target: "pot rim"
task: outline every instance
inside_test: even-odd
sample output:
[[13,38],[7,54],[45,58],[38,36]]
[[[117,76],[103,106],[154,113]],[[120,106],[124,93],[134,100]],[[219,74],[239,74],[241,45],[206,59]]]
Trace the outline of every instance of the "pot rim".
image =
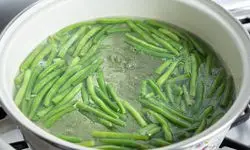
[[[243,77],[241,86],[240,91],[235,101],[238,101],[240,99],[247,99],[241,104],[234,103],[225,115],[218,121],[207,129],[201,133],[197,135],[180,142],[172,144],[169,146],[158,148],[155,149],[182,149],[187,147],[193,145],[197,144],[220,133],[224,130],[229,128],[232,123],[240,114],[244,110],[248,103],[250,96],[250,85],[248,84],[250,81],[247,77],[250,77],[250,61],[247,60],[250,56],[249,52],[247,52],[247,48],[250,48],[250,39],[247,32],[235,18],[220,6],[214,2],[210,1],[198,1],[184,2],[181,0],[176,0],[188,4],[192,4],[199,3],[208,7],[209,9],[214,10],[214,13],[218,16],[227,18],[226,21],[230,23],[228,27],[233,29],[233,32],[238,33],[235,35],[240,35],[240,39],[242,43],[240,54],[242,59],[243,69]],[[25,117],[17,107],[17,111],[11,110],[9,106],[13,104],[8,104],[8,101],[13,101],[13,97],[8,97],[6,88],[1,87],[0,92],[1,103],[4,108],[11,117],[15,118],[16,121],[23,126],[39,137],[51,143],[54,143],[60,146],[64,146],[68,148],[79,149],[86,149],[87,147],[80,146],[63,140],[47,132]],[[14,31],[15,25],[21,23],[27,19],[32,16],[32,13],[43,10],[43,8],[55,3],[60,3],[56,0],[49,0],[51,1],[43,0],[39,0],[26,8],[15,17],[9,23],[2,32],[0,36],[0,70],[5,70],[5,67],[3,62],[2,55],[4,48],[5,43]],[[3,83],[3,78],[1,74],[0,83]],[[4,75],[4,71],[0,72]],[[240,106],[240,109],[236,108]],[[234,111],[237,109],[237,112]]]

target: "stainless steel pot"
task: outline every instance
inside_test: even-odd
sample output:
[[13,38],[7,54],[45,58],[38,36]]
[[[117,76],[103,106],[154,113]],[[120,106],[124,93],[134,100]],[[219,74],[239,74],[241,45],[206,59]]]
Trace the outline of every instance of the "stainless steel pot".
[[[31,145],[35,145],[32,139],[36,139],[41,145],[52,145],[59,148],[66,149],[87,149],[62,140],[48,133],[37,126],[25,117],[16,106],[13,100],[14,78],[18,70],[19,65],[37,44],[49,35],[57,31],[61,28],[76,22],[92,19],[99,17],[122,16],[141,17],[152,18],[169,22],[177,25],[199,36],[213,46],[216,52],[225,63],[228,70],[232,73],[236,86],[237,98],[232,106],[225,116],[212,126],[200,134],[175,144],[158,149],[200,149],[204,148],[211,149],[217,149],[233,121],[237,118],[244,109],[248,102],[250,93],[250,45],[249,38],[246,32],[234,18],[219,6],[211,1],[199,0],[135,0],[64,0],[41,0],[18,15],[6,28],[3,32],[0,38],[0,90],[1,102],[4,108],[7,112],[20,126],[25,134],[25,138],[29,141]],[[41,147],[33,147],[38,150]]]

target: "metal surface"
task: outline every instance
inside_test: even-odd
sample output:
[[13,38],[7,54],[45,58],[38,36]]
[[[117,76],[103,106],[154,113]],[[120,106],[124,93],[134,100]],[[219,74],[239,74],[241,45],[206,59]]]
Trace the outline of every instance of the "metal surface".
[[3,30],[4,27],[8,24],[10,20],[14,17],[21,11],[26,7],[31,4],[37,1],[38,0],[0,0],[0,31]]
[[250,31],[250,1],[248,0],[214,0],[227,10],[236,18],[241,21],[244,27],[249,31]]

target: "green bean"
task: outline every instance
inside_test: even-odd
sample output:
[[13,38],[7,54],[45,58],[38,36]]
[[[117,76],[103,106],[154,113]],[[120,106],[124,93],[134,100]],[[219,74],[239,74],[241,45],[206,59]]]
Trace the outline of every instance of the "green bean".
[[204,56],[207,54],[205,52],[199,43],[197,41],[193,35],[187,33],[186,35],[188,38],[192,43],[197,51]]
[[46,96],[43,105],[44,103],[44,106],[48,107],[50,104],[52,99],[56,94],[62,85],[73,75],[81,69],[81,66],[79,65],[75,65],[77,66],[72,67],[67,70],[66,71],[53,86],[47,94]]
[[98,43],[101,39],[112,26],[113,25],[106,25],[108,26],[104,26],[101,30],[101,31],[96,34],[93,40],[94,43]]
[[86,22],[79,22],[74,24],[73,24],[62,29],[57,32],[57,34],[62,35],[60,34],[64,34],[77,28],[79,28],[84,25],[86,25]]
[[156,82],[158,86],[160,86],[168,79],[171,74],[175,69],[179,62],[180,61],[175,61],[177,62],[174,62],[170,65],[168,69],[163,75],[158,78],[157,82]]
[[194,119],[185,115],[179,111],[171,107],[170,107],[167,105],[162,104],[162,106],[160,103],[156,103],[160,105],[161,105],[164,110],[169,112],[169,114],[170,112],[172,116],[175,116],[183,119],[191,123],[195,120]]
[[195,134],[194,132],[195,135],[200,133],[204,130],[205,130],[207,123],[206,118],[204,118],[201,122],[199,127],[195,130]]
[[39,120],[40,118],[39,117],[35,115],[31,120],[35,122]]
[[209,54],[206,59],[206,72],[207,76],[211,75],[212,71],[213,61],[213,56],[210,54]]
[[208,98],[211,98],[218,87],[221,83],[225,76],[225,75],[224,71],[220,71],[220,72],[216,77],[213,82],[207,95]]
[[[181,61],[178,67],[178,70],[180,74],[184,74],[185,76],[185,71],[184,73],[185,69],[184,71],[184,65],[186,65],[182,62]],[[187,74],[186,73],[186,75],[187,75]],[[190,74],[189,73],[189,75],[190,75]]]
[[87,90],[83,84],[81,91],[81,98],[82,96],[83,103],[88,104],[89,104],[89,96],[87,92]]
[[94,44],[93,41],[93,39],[90,39],[83,47],[80,52],[80,56],[84,56],[85,54],[88,55],[86,53],[89,51]]
[[40,118],[44,117],[47,113],[51,111],[54,107],[52,104],[51,106],[47,107],[45,107],[37,112],[36,116],[38,116]]
[[128,20],[130,19],[126,18],[122,17],[124,18],[117,18],[113,17],[115,18],[111,17],[113,18],[100,18],[96,20],[97,23],[108,24],[117,24],[124,23]]
[[55,99],[53,99],[53,103],[56,104],[60,104],[58,105],[63,104],[70,102],[69,101],[71,100],[78,94],[82,87],[82,84],[81,83],[79,84],[72,89],[64,98],[59,101],[55,101]]
[[157,113],[153,111],[149,110],[149,112],[162,126],[162,130],[163,128],[165,140],[171,142],[173,141],[173,137],[172,132],[168,123],[166,122],[164,117]]
[[[62,92],[67,89],[73,85],[76,85],[83,81],[86,77],[87,79],[87,76],[94,72],[97,67],[92,66],[94,65],[90,65],[80,70],[70,78],[66,82],[58,91],[58,92]],[[94,69],[92,68],[96,68],[92,71],[90,71],[90,69]],[[99,65],[98,66],[99,68]]]
[[180,141],[188,138],[192,136],[192,134],[186,131],[182,131],[178,133],[175,133],[175,137],[179,140],[180,140]]
[[195,97],[196,91],[196,84],[198,73],[198,69],[197,62],[196,58],[194,54],[191,54],[191,66],[192,64],[191,69],[191,73],[190,88],[190,95],[194,97]]
[[108,145],[102,145],[100,146],[96,146],[95,148],[103,150],[131,150],[131,148],[127,148],[123,146]]
[[160,132],[162,128],[157,126],[157,127],[154,128],[149,130],[147,133],[148,136],[151,137]]
[[149,131],[159,126],[155,124],[148,124],[148,125],[144,127],[139,129],[137,132],[142,135],[146,135],[148,131]]
[[51,51],[46,61],[45,66],[47,66],[51,65],[51,64],[57,55],[58,51],[58,45],[57,40],[56,42],[54,36],[53,39],[52,37],[50,41],[49,39],[49,43],[51,46]]
[[29,117],[29,118],[33,118],[44,97],[49,90],[58,79],[60,77],[56,77],[53,79],[43,87],[43,88],[34,99],[32,104],[30,108]]
[[214,111],[214,106],[208,106],[208,107],[204,109],[199,118],[207,118],[211,116]]
[[87,26],[83,26],[72,36],[71,36],[69,40],[64,44],[63,45],[61,49],[58,54],[59,57],[64,58],[64,57],[66,54],[69,48],[76,42],[79,37],[80,39],[80,36],[84,35],[87,31],[88,30]]
[[84,146],[91,147],[95,146],[95,141],[93,140],[89,140],[87,141],[83,141],[80,143],[78,144]]
[[[185,131],[186,132],[190,132],[194,131],[199,127],[200,123],[201,122],[196,122],[195,124],[194,122],[192,126],[181,131],[179,132]],[[178,133],[178,132],[177,131],[177,133]],[[176,133],[175,132],[175,134],[176,134]]]
[[[77,39],[72,45],[72,47],[71,45],[67,51],[68,55],[72,56],[74,51],[75,51],[75,50],[77,46],[78,41],[79,43],[79,39]],[[63,46],[62,44],[67,42],[66,41],[62,43],[61,44],[60,48],[64,47]]]
[[15,82],[16,87],[21,85],[23,81],[24,77],[24,72],[20,72],[15,78],[14,82]]
[[165,35],[178,42],[180,41],[180,38],[174,33],[166,29],[161,28],[157,30],[159,30],[159,31],[165,34]]
[[83,47],[91,37],[92,37],[98,32],[102,29],[102,26],[98,26],[94,27],[87,32],[84,36],[79,42],[77,47],[74,53],[73,52],[73,56],[75,56],[80,55],[78,54],[82,51],[81,50]]
[[141,46],[146,48],[147,49],[158,52],[168,52],[168,50],[155,46],[144,41],[139,38],[136,37],[128,33],[125,34],[125,35],[127,39],[132,41],[140,45]]
[[[69,94],[72,89],[73,88],[68,88],[68,89],[61,93],[58,93],[51,101],[55,104],[59,103],[61,100],[62,102],[62,100],[65,96]],[[44,103],[44,104],[47,108],[49,105]]]
[[56,77],[61,75],[65,70],[64,66],[63,68],[58,69],[52,73],[46,76],[46,78],[44,78],[36,83],[36,85],[35,85],[33,90],[32,93],[36,94],[40,91],[41,91],[42,88],[48,83]]
[[172,58],[173,56],[173,55],[166,52],[160,52],[148,49],[132,41],[126,40],[125,42],[134,47],[137,51],[141,51],[145,53],[146,54],[156,57],[165,58]]
[[152,34],[152,37],[165,48],[172,52],[174,54],[178,56],[180,54],[179,51],[165,40],[161,38],[154,34]]
[[108,92],[112,98],[117,104],[120,109],[119,111],[123,114],[127,113],[126,112],[126,110],[123,105],[121,101],[123,100],[117,95],[117,92],[116,94],[115,90],[112,86],[108,84],[107,87]]
[[148,82],[153,91],[160,96],[160,99],[161,97],[164,101],[168,102],[168,100],[164,94],[161,90],[156,84],[153,80],[148,80]]
[[50,46],[47,46],[44,48],[45,49],[41,51],[34,59],[30,65],[32,66],[29,68],[34,69],[38,64],[39,66],[40,60],[41,62],[44,58],[46,56],[50,53],[51,49],[51,47]]
[[56,136],[62,139],[68,141],[72,143],[79,143],[83,140],[81,138],[74,136],[63,135],[61,134],[62,135],[58,135]]
[[29,101],[25,99],[23,99],[21,103],[21,108],[20,108],[23,114],[27,116],[29,112]]
[[127,139],[100,139],[99,141],[106,144],[109,144],[121,146],[131,147],[139,149],[147,149],[148,147],[142,144],[140,144],[137,142],[133,140]]
[[224,114],[223,112],[221,113],[220,113],[216,115],[214,115],[213,119],[212,117],[210,123],[207,124],[210,126],[211,126],[215,123],[221,118],[225,115]]
[[136,25],[143,30],[148,34],[151,34],[151,30],[150,32],[149,28],[146,27],[143,22],[139,21],[135,22]]
[[155,96],[154,92],[152,92],[147,94],[143,97],[147,99]]
[[186,59],[184,66],[184,72],[187,73],[191,74],[192,66],[191,65],[191,61],[189,55],[188,56]]
[[89,76],[87,79],[87,87],[88,91],[90,94],[93,101],[104,111],[111,116],[117,118],[119,118],[119,116],[115,113],[96,95],[94,88],[93,79],[92,81],[92,76]]
[[181,109],[179,108],[182,100],[182,96],[180,95],[178,95],[175,99],[175,103],[174,104],[177,109],[178,107],[181,112]]
[[110,116],[103,112],[93,108],[85,104],[77,102],[79,103],[76,104],[76,107],[82,111],[79,112],[84,111],[92,113],[97,116],[105,119],[117,125],[121,126],[125,126],[126,124],[125,122],[119,119],[116,119]]
[[180,103],[181,106],[180,107],[183,112],[186,112],[187,110],[185,101],[181,101],[181,105]]
[[164,110],[160,107],[154,104],[153,104],[146,100],[139,100],[143,105],[158,113],[162,115],[170,121],[179,126],[182,127],[186,128],[190,126],[190,123],[189,123],[184,120],[172,115],[172,114]]
[[78,64],[82,65],[84,67],[94,63],[95,61],[99,59],[99,57],[100,57],[98,52],[97,52],[93,54],[89,55],[91,52],[90,52],[86,54],[86,56],[81,59]]
[[188,92],[186,85],[183,85],[182,88],[183,88],[184,96],[185,101],[188,106],[192,106],[195,102],[191,97],[189,93]]
[[170,63],[171,65],[171,60],[168,60],[166,61],[158,67],[155,71],[155,73],[159,74],[160,75],[165,71],[168,66],[169,68]]
[[232,101],[230,97],[232,89],[233,89],[233,81],[232,77],[229,77],[227,80],[225,89],[223,98],[222,99],[220,102],[220,106],[224,108],[228,106],[230,103],[228,102]]
[[135,32],[137,33],[142,37],[143,37],[144,40],[149,43],[157,46],[160,45],[151,37],[149,36],[151,35],[149,35],[140,28],[132,21],[128,20],[130,21],[127,21],[128,26]]
[[174,104],[175,102],[174,101],[174,97],[171,85],[169,84],[166,85],[167,96],[171,103]]
[[83,56],[81,60],[80,61],[80,62],[87,61],[87,59],[88,59],[92,56],[96,54],[98,54],[98,52],[97,51],[101,43],[104,38],[103,36],[100,41],[97,43],[93,45],[92,46],[87,52],[83,51],[80,52],[80,56]]
[[193,51],[194,55],[196,59],[197,64],[197,68],[198,70],[200,66],[203,62],[204,59],[205,61],[205,57],[204,57],[197,52],[198,51]]
[[69,107],[68,108],[61,111],[53,116],[47,120],[46,120],[44,124],[46,128],[50,128],[54,123],[64,115],[71,112],[75,110],[75,108],[71,106]]
[[228,109],[232,106],[233,102],[233,99],[230,99],[226,108]]
[[176,77],[171,78],[167,80],[167,83],[174,83],[186,80],[190,78],[192,76],[188,73],[184,74],[183,74]]
[[131,133],[115,132],[111,132],[97,131],[93,131],[91,135],[96,138],[113,138],[126,139],[141,140],[147,140],[149,139],[148,136],[142,135],[135,133]]
[[62,44],[67,42],[67,41],[70,37],[71,32],[70,34],[66,33],[67,34],[63,34],[59,35],[61,34],[57,32],[57,34],[56,32],[53,36],[54,38],[58,43],[58,49],[57,50],[61,48]]
[[38,79],[39,74],[42,70],[43,68],[40,66],[38,66],[32,70],[32,72],[27,88],[25,94],[25,98],[26,100],[30,100],[32,95],[32,91],[35,86],[36,81],[40,81]]
[[21,103],[24,98],[26,90],[28,86],[32,71],[31,73],[31,69],[30,71],[29,69],[25,71],[24,76],[23,82],[15,97],[15,102],[17,106],[20,106]]
[[57,68],[63,66],[65,63],[65,61],[61,59],[55,59],[55,60],[54,64],[51,65],[46,68],[41,72],[37,78],[37,80],[41,80],[42,79],[52,72]]
[[117,112],[118,110],[119,112],[119,109],[110,99],[103,91],[96,87],[95,90],[96,93],[98,97],[102,100],[112,109]]
[[47,41],[44,41],[36,47],[26,58],[22,63],[20,66],[21,73],[22,72],[23,72],[27,69],[32,65],[32,63],[37,56],[43,51],[44,51],[45,45]]
[[105,126],[109,128],[112,128],[113,126],[112,122],[109,121],[105,119],[101,118],[97,118],[98,122]]
[[[172,74],[173,78],[174,77],[181,75],[180,71],[179,70],[179,64],[174,70]],[[166,80],[166,82],[167,82],[167,81]]]
[[162,139],[158,138],[154,138],[150,140],[149,143],[154,146],[159,147],[161,147],[166,146],[172,144]]
[[[101,44],[102,40],[106,37],[102,36],[97,43],[93,44],[92,45],[91,47],[87,49],[88,48],[83,49],[81,50],[79,55],[82,56],[84,57],[81,59],[85,60],[91,56],[93,56],[96,52],[97,54],[97,50]],[[87,45],[85,46],[87,47]]]
[[191,52],[195,50],[195,48],[191,41],[189,39],[187,42],[187,46],[190,53]]
[[104,75],[103,71],[99,71],[97,74],[97,81],[100,88],[105,95],[109,95],[108,94],[105,81],[104,76]]
[[131,29],[130,28],[120,27],[114,27],[106,31],[108,35],[109,34],[120,33],[126,33],[131,31]]
[[144,22],[145,23],[138,23],[137,25],[144,29],[145,30],[158,36],[162,38],[166,37],[165,36],[165,35],[150,25]]
[[147,124],[147,123],[143,118],[139,112],[126,101],[124,99],[122,102],[123,105],[130,113],[141,127],[145,127]]
[[147,81],[145,80],[143,80],[141,84],[141,96],[145,96],[147,92]]
[[41,118],[45,121],[52,117],[58,113],[70,107],[73,107],[76,102],[76,100],[72,100],[67,103],[57,104],[59,105],[54,106],[52,110],[47,113],[47,114],[42,117],[39,118]]
[[195,100],[196,98],[196,103],[194,107],[194,112],[197,112],[200,108],[202,104],[202,102],[204,98],[204,85],[203,81],[200,81],[198,84],[196,92],[196,96]]
[[[163,39],[167,42],[173,47],[178,50],[181,50],[183,47],[181,44],[175,41],[170,38],[169,38],[164,34],[150,25],[145,23],[144,24],[140,24],[142,25],[146,28],[148,29],[154,34]],[[169,28],[168,30],[170,30]]]
[[165,24],[165,23],[154,20],[146,20],[146,23],[151,24],[149,25],[155,26],[161,28],[163,28],[170,31],[171,32],[172,32],[178,36],[184,39],[186,39],[186,38],[183,34],[178,31],[173,27],[172,27],[169,25]]
[[79,57],[74,57],[71,62],[70,65],[70,67],[73,66],[77,65],[81,58]]
[[216,96],[219,97],[222,95],[225,89],[225,82],[224,82],[218,87]]

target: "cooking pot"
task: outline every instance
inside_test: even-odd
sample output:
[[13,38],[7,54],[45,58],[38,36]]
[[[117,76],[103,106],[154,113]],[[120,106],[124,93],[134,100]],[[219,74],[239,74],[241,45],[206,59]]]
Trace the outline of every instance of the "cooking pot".
[[[247,33],[237,21],[228,13],[214,2],[206,0],[41,0],[25,10],[16,17],[6,28],[2,33],[0,40],[0,89],[1,103],[8,114],[19,126],[22,130],[26,139],[34,149],[41,149],[42,146],[50,146],[42,148],[51,149],[87,149],[78,145],[67,142],[52,135],[42,129],[25,117],[15,104],[13,100],[14,90],[14,79],[21,63],[34,47],[49,35],[54,33],[64,27],[77,22],[103,17],[120,16],[151,18],[168,22],[181,27],[197,35],[207,42],[214,48],[215,52],[224,63],[226,68],[232,75],[235,82],[237,97],[228,112],[216,123],[201,133],[185,140],[160,149],[201,149],[206,148],[210,150],[217,149],[231,125],[244,109],[249,101],[250,89],[250,41]],[[34,146],[38,143],[40,144],[38,147]]]

